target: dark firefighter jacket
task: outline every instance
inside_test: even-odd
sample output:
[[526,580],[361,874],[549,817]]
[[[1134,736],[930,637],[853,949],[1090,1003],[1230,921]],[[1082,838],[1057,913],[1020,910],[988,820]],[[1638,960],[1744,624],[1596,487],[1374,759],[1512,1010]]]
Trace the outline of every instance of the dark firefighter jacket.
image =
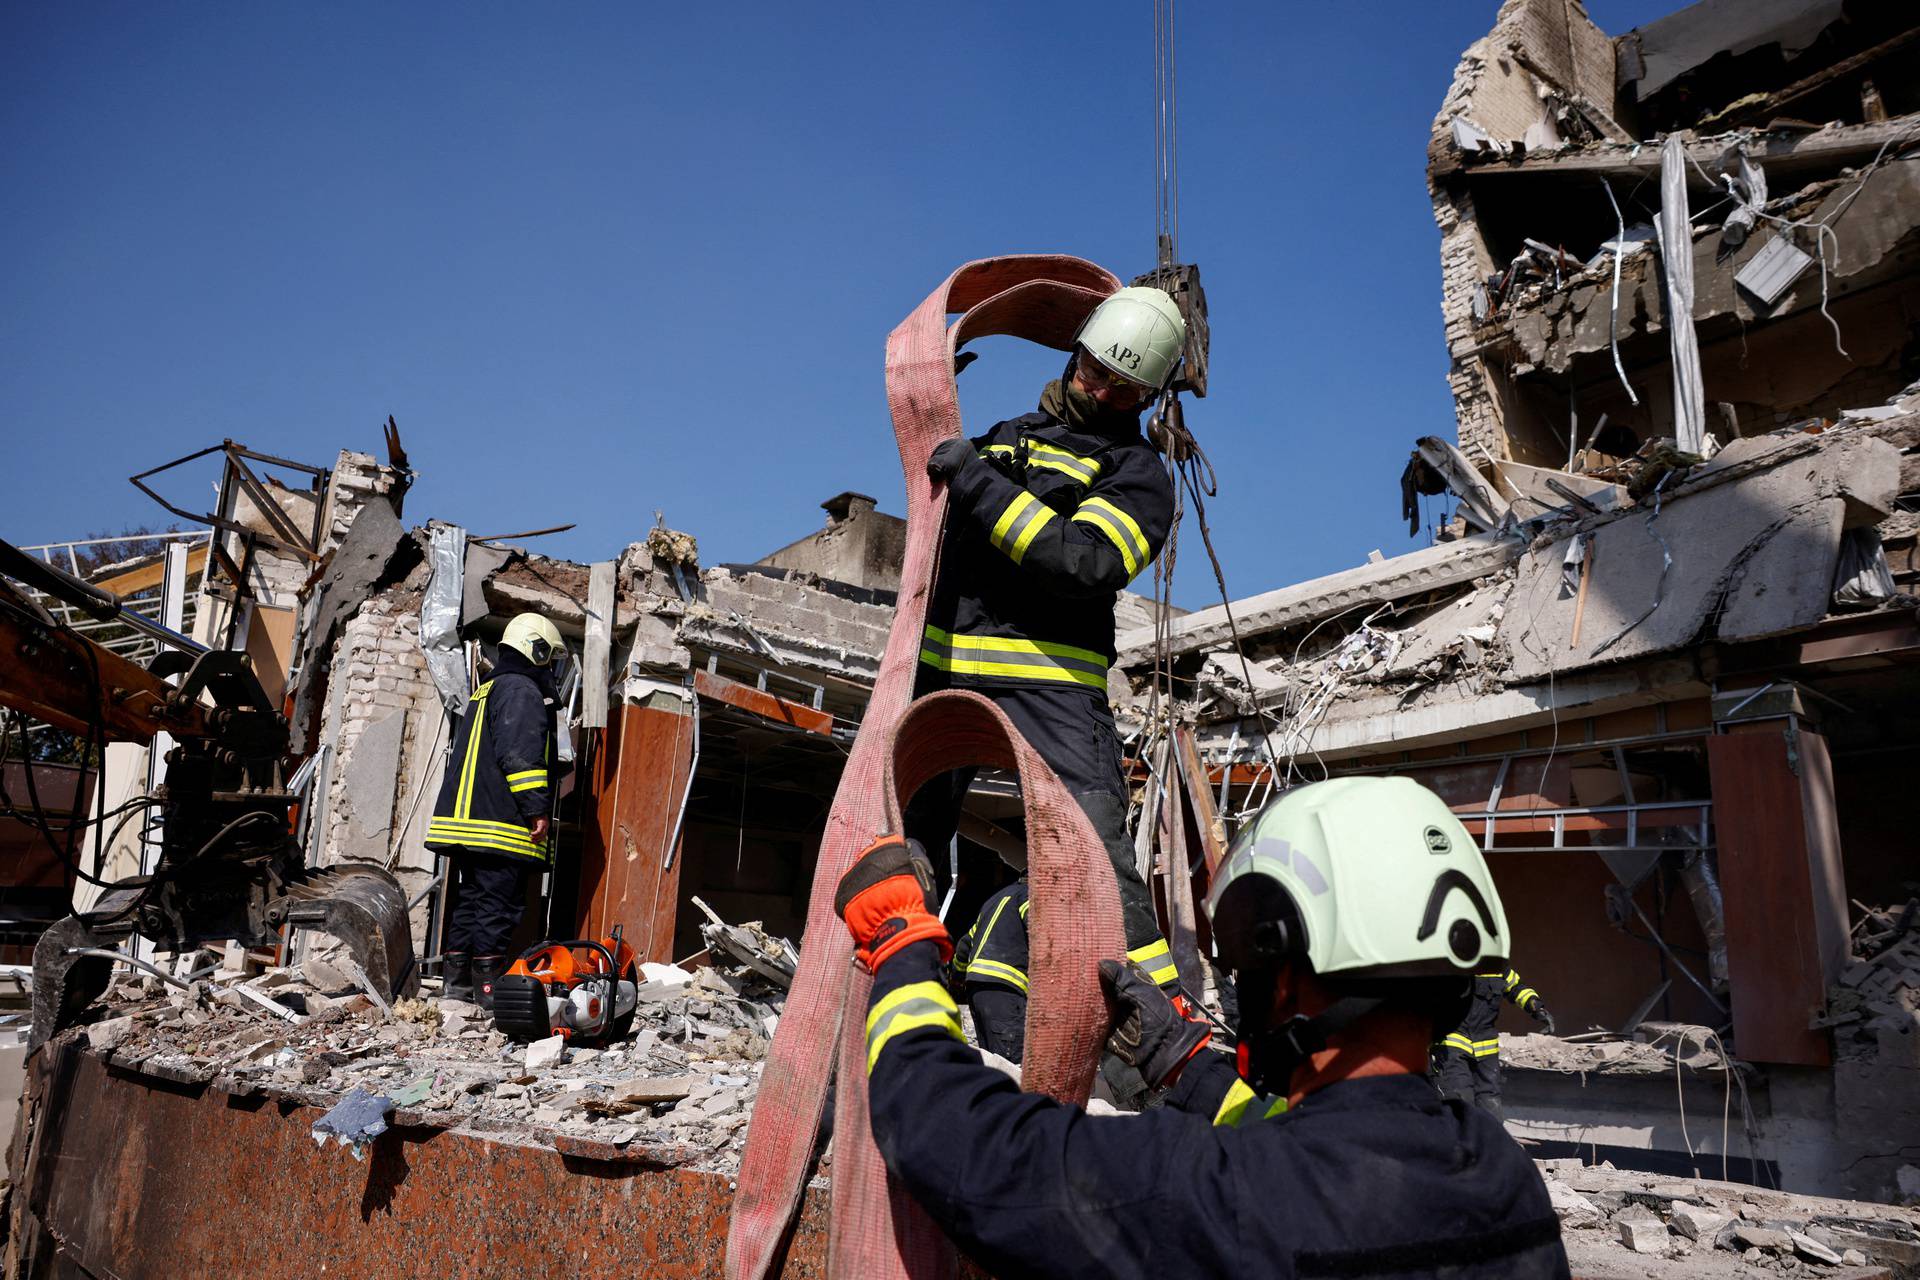
[[[1117,592],[1154,561],[1170,529],[1173,494],[1163,466],[1130,414],[1104,419],[1114,432],[1068,426],[1058,414],[1041,411],[1003,422],[973,441],[978,455],[948,482],[953,505],[919,660],[957,686],[1012,688],[1042,686],[1080,689],[1104,699],[1108,669],[1114,658],[1114,605]],[[1048,403],[1060,406],[1058,391],[1050,386]]]
[[448,767],[424,842],[435,849],[466,849],[546,862],[549,848],[533,841],[528,830],[533,819],[550,813],[555,777],[553,757],[554,716],[537,671],[505,659],[490,680],[475,689],[456,730]]
[[998,891],[984,904],[973,926],[956,946],[950,968],[956,981],[971,985],[996,986],[1013,990],[1024,996],[1028,991],[1028,938],[1026,922],[1030,901],[1028,885],[1023,879]]
[[986,1270],[999,1277],[1345,1277],[1567,1277],[1567,1262],[1544,1184],[1531,1160],[1490,1115],[1438,1096],[1427,1078],[1405,1074],[1328,1085],[1291,1110],[1234,1125],[1214,1122],[1238,1077],[1222,1054],[1191,1063],[1162,1106],[1136,1116],[1104,1118],[1020,1089],[961,1041],[955,1006],[940,980],[936,944],[921,941],[884,963],[874,981],[866,1024],[871,1123],[887,1166],[938,1224]]
[[1455,1050],[1472,1057],[1497,1057],[1500,1048],[1496,1027],[1503,999],[1511,1001],[1525,1013],[1533,1014],[1540,998],[1536,991],[1523,985],[1517,971],[1509,968],[1502,972],[1474,974],[1470,1005],[1458,1028],[1443,1037],[1436,1048]]

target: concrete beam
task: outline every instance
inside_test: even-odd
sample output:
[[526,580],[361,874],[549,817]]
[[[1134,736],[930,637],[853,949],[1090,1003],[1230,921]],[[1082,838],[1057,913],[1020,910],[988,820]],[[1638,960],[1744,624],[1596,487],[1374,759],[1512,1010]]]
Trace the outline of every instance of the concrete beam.
[[[1705,696],[1711,689],[1690,660],[1668,660],[1635,667],[1481,693],[1462,683],[1434,687],[1410,701],[1389,691],[1339,703],[1298,745],[1300,757],[1332,760],[1469,740],[1552,723],[1557,717],[1584,716]],[[1202,746],[1219,758],[1233,736],[1233,724],[1210,724],[1203,732]],[[1239,739],[1243,750],[1258,750],[1261,729],[1253,722],[1239,722]],[[1276,734],[1274,748],[1283,752],[1293,749]]]
[[[1363,604],[1382,603],[1463,583],[1505,568],[1526,549],[1523,541],[1489,533],[1450,542],[1233,602],[1233,619],[1242,640],[1298,625],[1314,623]],[[1170,627],[1170,651],[1176,655],[1231,643],[1232,634],[1224,607],[1214,606],[1174,620]],[[1153,627],[1140,627],[1117,636],[1118,666],[1129,667],[1152,661],[1154,640]]]

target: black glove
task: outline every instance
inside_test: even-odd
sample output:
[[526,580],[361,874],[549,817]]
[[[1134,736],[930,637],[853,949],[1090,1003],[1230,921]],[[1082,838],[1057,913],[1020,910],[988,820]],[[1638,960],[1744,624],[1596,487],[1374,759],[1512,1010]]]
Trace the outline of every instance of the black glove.
[[971,462],[977,460],[978,456],[970,442],[962,437],[954,437],[944,441],[934,449],[927,463],[928,474],[936,479],[946,481],[958,474]]
[[1107,1049],[1122,1061],[1138,1070],[1149,1086],[1157,1088],[1171,1083],[1181,1068],[1211,1040],[1211,1028],[1203,1021],[1187,1017],[1138,964],[1104,959],[1099,963],[1102,980],[1119,1006],[1119,1015],[1107,1042]]
[[1551,1035],[1555,1033],[1555,1021],[1542,1000],[1536,998],[1528,1012],[1542,1027],[1546,1034]]

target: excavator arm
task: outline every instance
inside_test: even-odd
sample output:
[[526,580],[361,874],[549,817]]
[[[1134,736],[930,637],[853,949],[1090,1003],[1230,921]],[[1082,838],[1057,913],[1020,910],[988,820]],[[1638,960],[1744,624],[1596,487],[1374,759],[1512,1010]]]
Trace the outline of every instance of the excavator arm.
[[[92,910],[62,919],[43,933],[34,950],[34,1046],[77,1018],[109,985],[114,946],[136,932],[175,953],[229,939],[251,947],[277,944],[285,927],[306,927],[332,933],[346,943],[366,983],[385,998],[411,994],[417,987],[405,892],[390,873],[371,867],[310,868],[291,830],[290,815],[297,798],[285,785],[287,725],[264,692],[246,654],[206,648],[128,610],[122,600],[0,543],[0,705],[79,736],[91,749],[113,742],[151,742],[161,731],[171,736],[167,782],[155,792],[163,840],[151,872],[110,885]],[[9,577],[97,620],[120,622],[153,636],[165,645],[146,668],[127,660],[63,623]],[[65,854],[78,875],[77,848]]]

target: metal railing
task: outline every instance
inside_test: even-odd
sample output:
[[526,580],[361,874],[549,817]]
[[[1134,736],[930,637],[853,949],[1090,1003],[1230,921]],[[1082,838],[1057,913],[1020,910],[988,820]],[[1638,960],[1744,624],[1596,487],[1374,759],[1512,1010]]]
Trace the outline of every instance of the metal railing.
[[[91,576],[82,566],[82,556],[89,562],[99,561],[102,548],[132,544],[181,544],[190,548],[210,544],[212,532],[204,529],[127,535],[22,546],[20,550],[82,579]],[[47,612],[71,629],[123,657],[144,665],[159,651],[158,640],[120,619],[98,621],[68,604],[35,591],[31,593]],[[124,596],[126,610],[153,622],[161,621],[160,585],[155,585]],[[199,592],[188,591],[181,630],[191,634]],[[109,562],[92,571],[97,576],[102,568],[116,567]]]

